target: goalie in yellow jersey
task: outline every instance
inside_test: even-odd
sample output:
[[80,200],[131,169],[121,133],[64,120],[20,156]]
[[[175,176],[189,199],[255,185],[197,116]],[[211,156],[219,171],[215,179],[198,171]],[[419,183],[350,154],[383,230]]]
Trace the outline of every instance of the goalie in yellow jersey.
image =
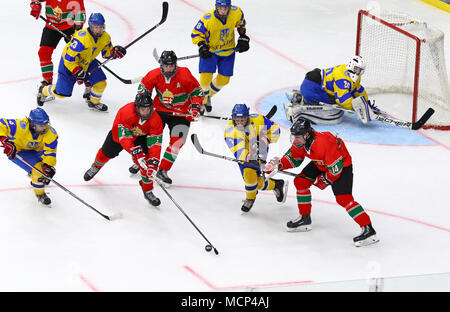
[[[246,22],[241,8],[236,6],[231,6],[231,0],[215,0],[215,9],[205,13],[195,26],[191,34],[191,39],[194,44],[198,45],[200,58],[199,64],[200,80],[200,84],[203,90],[204,96],[203,104],[207,112],[212,111],[211,101],[211,97],[221,90],[224,86],[228,84],[233,73],[235,58],[235,51],[241,53],[249,50],[249,43],[250,39],[246,34]],[[236,46],[234,29],[237,28],[239,36]],[[213,80],[213,75],[217,69],[218,73]]]
[[0,118],[0,142],[4,152],[9,159],[28,173],[31,178],[31,184],[37,197],[39,202],[45,205],[49,205],[52,202],[45,192],[45,187],[51,181],[36,170],[33,170],[15,155],[18,155],[30,164],[51,178],[55,175],[56,155],[58,140],[58,136],[54,128],[50,126],[49,116],[41,107],[31,110],[28,117],[21,119],[10,119]]
[[108,108],[106,104],[100,103],[101,98],[106,86],[106,77],[101,68],[97,68],[100,64],[96,57],[101,53],[103,58],[107,59],[112,58],[122,58],[126,53],[126,49],[121,46],[112,46],[110,35],[105,30],[105,19],[101,13],[92,13],[88,20],[89,27],[76,32],[64,48],[58,70],[58,79],[56,85],[39,86],[37,98],[37,103],[40,107],[46,102],[55,99],[55,97],[61,98],[70,97],[72,93],[75,83],[87,85],[84,96],[87,100],[88,107],[92,108],[99,111],[106,111]]
[[352,110],[356,112],[359,119],[364,123],[376,118],[375,115],[380,113],[379,109],[368,100],[367,92],[361,84],[361,77],[365,70],[366,65],[364,59],[360,56],[355,56],[350,59],[348,63],[328,68],[322,69],[317,68],[307,73],[300,87],[300,90],[293,90],[286,95],[291,102],[284,105],[287,119],[293,122],[301,117],[307,119],[316,124],[333,124],[341,122],[343,118],[344,110]]
[[270,143],[276,143],[280,135],[280,129],[277,124],[264,116],[259,114],[250,114],[248,107],[244,104],[236,104],[232,110],[232,120],[227,124],[224,134],[225,141],[235,158],[250,163],[244,164],[239,163],[239,167],[245,183],[246,199],[241,209],[244,212],[248,212],[252,207],[255,201],[258,190],[273,190],[276,196],[278,202],[285,202],[287,194],[288,181],[266,178],[260,168],[266,161]]

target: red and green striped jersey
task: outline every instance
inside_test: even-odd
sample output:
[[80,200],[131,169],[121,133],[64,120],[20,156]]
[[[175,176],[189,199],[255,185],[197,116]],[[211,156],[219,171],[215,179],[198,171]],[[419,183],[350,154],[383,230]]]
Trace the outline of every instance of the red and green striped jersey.
[[[86,14],[84,4],[84,0],[47,0],[39,2],[45,2],[45,15],[47,20],[49,21],[60,30],[65,30],[70,28],[76,25],[83,25],[86,20]],[[48,24],[45,26],[53,30],[53,28]]]
[[333,182],[339,178],[343,168],[352,165],[352,159],[342,139],[335,136],[329,132],[318,132],[314,131],[315,137],[309,149],[305,147],[299,148],[293,145],[291,147],[284,155],[281,160],[282,167],[279,169],[287,169],[300,166],[306,156],[307,157],[312,160],[319,170],[326,172],[326,178],[331,182]]

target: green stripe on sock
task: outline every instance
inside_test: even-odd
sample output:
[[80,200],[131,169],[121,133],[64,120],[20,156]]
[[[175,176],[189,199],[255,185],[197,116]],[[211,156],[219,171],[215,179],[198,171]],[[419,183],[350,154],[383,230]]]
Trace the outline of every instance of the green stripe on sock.
[[163,158],[169,161],[170,162],[174,162],[176,159],[176,155],[171,154],[167,152],[166,151]]
[[354,218],[358,215],[364,212],[363,208],[359,205],[357,206],[356,206],[348,211],[348,214],[353,218]]
[[300,203],[310,203],[311,201],[311,195],[301,196],[303,195],[297,195],[297,202]]

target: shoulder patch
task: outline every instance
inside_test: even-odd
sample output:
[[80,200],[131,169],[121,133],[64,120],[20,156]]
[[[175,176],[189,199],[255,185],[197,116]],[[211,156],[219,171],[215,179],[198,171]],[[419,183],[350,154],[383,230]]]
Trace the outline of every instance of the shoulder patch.
[[235,11],[239,8],[236,6],[231,6],[231,9],[229,10]]
[[86,31],[85,30],[81,30],[78,32],[78,36],[82,37],[86,35]]
[[211,13],[207,13],[203,16],[205,20],[209,20],[212,16]]
[[55,135],[57,135],[57,133],[55,129],[54,128],[50,126],[50,130],[52,134],[53,133]]
[[26,129],[27,123],[26,122],[22,120],[21,122],[20,120],[20,126],[22,129]]
[[255,114],[250,114],[250,118],[251,117],[255,118],[259,116],[259,114],[253,113]]

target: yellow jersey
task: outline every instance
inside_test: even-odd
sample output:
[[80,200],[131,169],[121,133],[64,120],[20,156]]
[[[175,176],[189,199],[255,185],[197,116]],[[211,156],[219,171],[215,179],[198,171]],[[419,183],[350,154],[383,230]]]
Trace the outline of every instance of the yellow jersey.
[[233,121],[230,121],[227,125],[224,132],[224,138],[227,145],[237,160],[245,160],[248,153],[251,147],[258,142],[259,138],[264,136],[268,138],[269,143],[276,143],[280,136],[280,127],[274,122],[260,114],[250,114],[249,118],[248,127],[247,125],[243,131],[234,126]]
[[0,136],[7,136],[14,144],[18,152],[25,150],[34,150],[40,152],[43,162],[50,166],[56,166],[56,154],[58,142],[58,135],[54,128],[49,125],[47,131],[43,134],[38,135],[31,131],[28,118],[18,119],[8,119],[4,118],[0,120]]
[[63,50],[62,57],[63,58],[65,67],[71,72],[78,66],[82,67],[86,72],[91,62],[101,53],[104,59],[111,57],[111,53],[112,47],[110,35],[105,31],[100,38],[96,38],[90,33],[88,29],[82,29],[76,32],[75,32],[72,38],[66,45]]
[[356,82],[353,82],[349,75],[348,71],[345,64],[341,65],[338,65],[330,68],[322,69],[321,73],[322,75],[322,87],[326,93],[330,96],[335,99],[335,102],[341,106],[346,109],[352,109],[352,100],[357,97],[362,96],[368,101],[367,93],[364,88],[360,83],[361,77],[358,78]]
[[195,26],[191,34],[192,42],[197,45],[201,41],[205,41],[210,47],[210,52],[223,51],[215,54],[222,56],[226,56],[230,55],[234,52],[235,44],[235,39],[234,28],[243,28],[247,25],[241,8],[235,6],[231,6],[225,24],[215,15],[215,10],[212,10],[205,13]]

